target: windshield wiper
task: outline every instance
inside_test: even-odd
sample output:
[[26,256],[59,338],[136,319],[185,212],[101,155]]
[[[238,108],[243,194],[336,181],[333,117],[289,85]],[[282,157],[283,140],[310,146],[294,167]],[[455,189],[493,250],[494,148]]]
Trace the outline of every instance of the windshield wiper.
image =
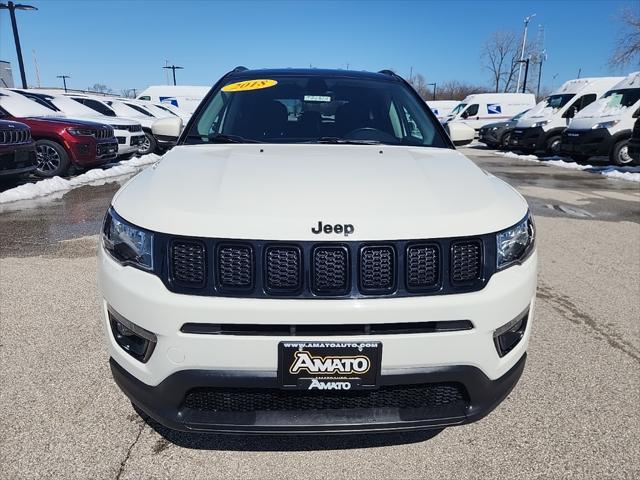
[[371,145],[379,145],[383,143],[383,142],[376,140],[368,140],[346,139],[338,137],[319,137],[318,139],[309,141],[304,143],[310,143],[333,144],[348,144]]
[[211,143],[260,143],[256,141],[249,139],[245,139],[244,137],[237,135],[224,134],[220,133],[211,134],[207,137]]

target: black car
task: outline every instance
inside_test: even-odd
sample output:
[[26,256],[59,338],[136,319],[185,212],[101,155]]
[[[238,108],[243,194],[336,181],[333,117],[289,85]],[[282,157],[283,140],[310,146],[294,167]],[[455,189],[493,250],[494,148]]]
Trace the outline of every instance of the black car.
[[497,148],[507,148],[511,133],[521,116],[529,110],[526,110],[516,115],[507,121],[499,122],[488,124],[479,129],[479,141],[490,147]]
[[30,173],[36,169],[37,165],[35,144],[31,136],[30,130],[28,126],[22,123],[11,121],[0,120],[0,177],[12,177]]
[[640,165],[640,117],[635,122],[633,130],[632,135],[628,143],[628,155],[632,158],[635,165]]

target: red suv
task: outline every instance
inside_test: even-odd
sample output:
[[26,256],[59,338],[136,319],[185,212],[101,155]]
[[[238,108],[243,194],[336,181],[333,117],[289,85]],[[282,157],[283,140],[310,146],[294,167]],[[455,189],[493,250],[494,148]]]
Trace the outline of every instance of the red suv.
[[36,155],[35,146],[28,126],[21,123],[0,120],[0,177],[7,177],[23,175],[35,170],[36,166]]
[[117,157],[118,143],[111,126],[94,122],[64,118],[42,117],[38,115],[40,106],[30,100],[15,94],[6,95],[0,91],[0,118],[7,120],[14,120],[25,124],[31,129],[31,133],[36,142],[37,156],[37,165],[36,174],[45,177],[61,176],[67,174],[72,166],[82,169],[101,165]]

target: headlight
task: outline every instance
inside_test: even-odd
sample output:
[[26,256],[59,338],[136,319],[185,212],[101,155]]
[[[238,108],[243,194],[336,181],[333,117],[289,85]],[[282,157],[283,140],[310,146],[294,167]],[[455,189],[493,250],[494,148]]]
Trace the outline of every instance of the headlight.
[[533,128],[540,127],[544,126],[549,123],[549,120],[543,120],[545,121],[540,121],[533,124],[532,127]]
[[619,120],[611,120],[613,121],[608,121],[595,124],[592,128],[593,129],[600,129],[602,128],[607,129],[612,127],[619,123]]
[[95,131],[90,129],[78,128],[67,128],[67,132],[75,136],[95,136]]
[[533,250],[535,239],[535,230],[532,216],[529,212],[526,217],[520,222],[514,226],[504,231],[498,233],[496,237],[497,243],[497,268],[502,269],[526,259]]
[[102,237],[105,250],[111,254],[111,256],[123,265],[129,265],[147,270],[153,270],[153,233],[130,224],[123,219],[110,207],[105,218]]

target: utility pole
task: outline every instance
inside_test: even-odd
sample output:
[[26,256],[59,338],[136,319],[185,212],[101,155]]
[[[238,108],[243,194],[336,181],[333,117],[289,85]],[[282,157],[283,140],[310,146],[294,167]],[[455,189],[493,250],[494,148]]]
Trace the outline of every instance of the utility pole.
[[173,65],[168,66],[163,67],[164,69],[168,69],[172,70],[173,76],[173,84],[175,87],[176,83],[176,76],[175,71],[179,69],[183,69],[184,67]]
[[530,58],[526,58],[528,59],[518,61],[517,64],[518,62],[521,66],[524,62],[525,68],[524,79],[522,87],[522,93],[526,93],[526,86],[530,61]]
[[541,79],[543,62],[546,60],[546,51],[543,50],[539,58],[538,76],[537,85],[536,95],[536,99],[538,99],[540,91]]
[[434,83],[427,83],[427,86],[433,86],[433,96],[432,100],[436,101],[436,89],[437,85],[434,81]]
[[70,76],[66,75],[60,75],[56,77],[59,78],[60,78],[63,80],[63,84],[65,93],[67,92],[67,88],[66,81],[67,78],[71,78]]
[[39,10],[35,7],[30,5],[20,4],[14,4],[11,0],[6,3],[0,3],[0,9],[5,9],[9,10],[12,26],[17,56],[21,76],[22,88],[24,89],[28,88],[27,84],[25,71],[20,42],[15,14],[15,10]]
[[520,63],[518,74],[518,79],[516,91],[519,90],[522,71],[522,63],[524,63],[524,57],[528,27],[528,25],[532,18],[536,16],[535,13],[531,15],[524,18],[524,29],[522,46],[520,58],[519,64]]

